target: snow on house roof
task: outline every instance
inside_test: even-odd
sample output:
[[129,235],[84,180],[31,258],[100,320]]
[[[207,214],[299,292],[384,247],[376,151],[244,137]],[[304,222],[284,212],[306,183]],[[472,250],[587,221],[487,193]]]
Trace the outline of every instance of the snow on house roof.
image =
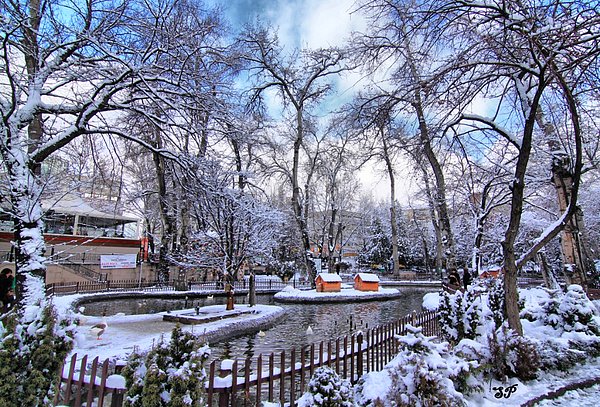
[[342,280],[340,276],[338,274],[334,273],[320,273],[317,277],[317,278],[320,276],[324,282],[342,282]]
[[133,217],[125,216],[113,213],[107,213],[96,209],[91,206],[80,197],[72,194],[67,194],[57,201],[53,200],[43,200],[42,207],[46,210],[50,209],[58,213],[87,216],[104,219],[109,219],[127,222],[135,222],[139,220]]
[[362,281],[367,282],[378,282],[380,281],[378,276],[376,274],[368,273],[358,273],[355,278],[359,277]]

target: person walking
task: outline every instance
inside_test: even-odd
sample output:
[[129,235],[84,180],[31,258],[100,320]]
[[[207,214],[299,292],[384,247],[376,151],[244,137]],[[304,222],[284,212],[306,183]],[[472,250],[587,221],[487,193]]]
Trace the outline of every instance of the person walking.
[[12,270],[8,268],[4,268],[0,273],[0,300],[2,303],[2,309],[5,310],[10,302],[11,306],[14,301],[14,277],[12,274]]
[[469,271],[468,267],[464,267],[463,272],[463,279],[462,277],[464,289],[466,291],[471,283],[472,281],[471,275]]

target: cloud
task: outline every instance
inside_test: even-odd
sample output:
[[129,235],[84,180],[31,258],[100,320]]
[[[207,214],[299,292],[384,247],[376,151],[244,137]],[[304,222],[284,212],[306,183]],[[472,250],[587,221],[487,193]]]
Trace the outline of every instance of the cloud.
[[307,13],[301,24],[301,33],[304,44],[311,48],[324,48],[332,46],[339,46],[344,45],[353,30],[360,30],[364,28],[365,22],[363,18],[357,14],[350,14],[353,9],[354,0],[305,0],[305,9]]

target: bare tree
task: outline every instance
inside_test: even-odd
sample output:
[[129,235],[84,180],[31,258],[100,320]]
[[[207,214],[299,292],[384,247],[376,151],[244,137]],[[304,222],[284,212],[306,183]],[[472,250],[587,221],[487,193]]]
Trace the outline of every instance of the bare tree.
[[75,3],[1,2],[3,31],[0,60],[5,77],[1,90],[0,111],[2,116],[0,152],[10,183],[11,214],[15,227],[15,245],[18,280],[23,282],[18,294],[22,302],[31,303],[39,300],[45,273],[42,211],[40,205],[40,190],[36,169],[46,158],[82,135],[115,134],[138,142],[151,150],[168,154],[123,129],[115,119],[127,111],[136,111],[145,115],[158,125],[179,125],[175,117],[163,116],[144,108],[143,100],[151,100],[157,105],[173,105],[171,96],[187,94],[180,77],[191,68],[188,64],[190,49],[181,49],[180,37],[161,42],[162,22],[172,14],[174,3],[161,3],[157,5],[141,2],[110,4],[92,1],[84,8]]
[[371,23],[367,32],[356,35],[352,41],[356,53],[377,80],[372,87],[371,93],[380,106],[384,106],[390,117],[401,116],[412,127],[406,130],[407,149],[418,164],[427,163],[427,168],[421,168],[432,175],[429,190],[433,212],[432,221],[437,222],[434,226],[438,232],[437,257],[444,260],[446,269],[454,268],[454,242],[446,194],[446,181],[440,156],[443,125],[448,117],[448,112],[456,108],[457,100],[439,98],[438,88],[441,84],[429,81],[435,65],[431,63],[439,56],[432,35],[431,41],[424,36],[413,36],[410,30],[411,24],[408,16],[409,2],[394,2],[374,0],[362,2],[360,8],[367,16]]
[[[440,1],[426,8],[433,11],[422,25],[429,32],[434,31],[444,37],[446,46],[452,46],[454,57],[450,59],[442,77],[458,93],[463,85],[480,89],[479,94],[496,101],[497,110],[493,118],[467,113],[461,114],[456,124],[475,123],[487,131],[492,131],[509,141],[516,152],[511,189],[510,219],[502,243],[507,316],[510,327],[521,334],[522,330],[519,318],[517,282],[517,271],[564,228],[576,210],[577,196],[583,164],[583,154],[581,115],[591,88],[597,88],[597,57],[600,50],[597,28],[600,17],[597,9],[585,2],[531,1],[473,3]],[[519,256],[514,249],[521,222],[526,191],[526,183],[533,146],[545,143],[544,132],[535,132],[540,112],[552,108],[552,104],[566,106],[563,121],[565,145],[570,145],[571,158],[568,163],[573,180],[568,205],[560,217]],[[550,20],[554,21],[550,27],[546,22]]]
[[295,51],[286,55],[280,46],[276,37],[268,28],[256,26],[247,28],[241,35],[239,41],[244,51],[243,58],[247,63],[255,84],[252,90],[251,102],[258,102],[267,90],[274,88],[283,104],[285,114],[289,112],[293,121],[293,139],[290,178],[292,186],[292,207],[301,238],[304,266],[314,285],[315,271],[309,257],[310,243],[305,210],[307,201],[303,195],[309,191],[302,191],[300,177],[303,148],[307,132],[307,124],[310,119],[310,112],[331,89],[331,79],[346,68],[341,65],[343,54],[339,49],[327,49]]

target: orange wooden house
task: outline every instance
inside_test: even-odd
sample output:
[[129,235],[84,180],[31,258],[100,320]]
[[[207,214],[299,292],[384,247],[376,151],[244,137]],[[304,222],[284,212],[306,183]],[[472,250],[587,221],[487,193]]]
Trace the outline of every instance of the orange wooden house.
[[354,286],[355,290],[362,291],[379,291],[379,278],[377,275],[370,273],[358,273],[354,278]]
[[315,278],[316,286],[316,292],[339,292],[341,289],[341,285],[342,281],[341,277],[337,274],[333,273],[321,273]]

